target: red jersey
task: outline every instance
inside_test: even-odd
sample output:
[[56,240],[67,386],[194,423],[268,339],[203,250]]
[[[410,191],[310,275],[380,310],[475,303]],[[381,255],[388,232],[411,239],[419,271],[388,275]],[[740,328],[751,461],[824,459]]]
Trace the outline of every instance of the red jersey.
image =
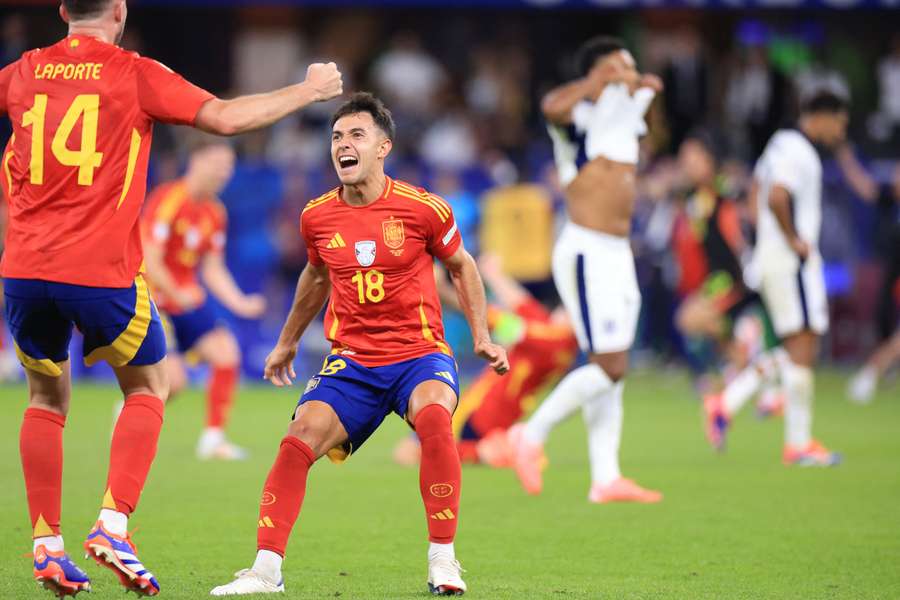
[[458,250],[462,243],[451,209],[445,201],[421,188],[388,178],[382,197],[365,207],[348,206],[341,198],[340,187],[307,204],[301,216],[301,231],[306,243],[310,264],[328,266],[331,285],[331,296],[325,319],[325,333],[335,352],[342,354],[368,367],[388,365],[435,352],[452,353],[444,341],[442,315],[433,269],[433,257],[446,260]]
[[[510,372],[501,377],[488,367],[463,394],[459,409],[454,416],[454,427],[458,434],[467,421],[475,432],[482,436],[496,429],[507,429],[519,420],[527,406],[543,388],[563,375],[571,366],[578,353],[577,340],[570,326],[552,323],[550,314],[539,302],[529,298],[515,308],[515,313],[523,320],[521,337],[509,351]],[[497,320],[495,314],[491,320]]]
[[[208,253],[221,254],[225,247],[227,216],[223,205],[215,198],[197,198],[189,196],[184,181],[176,181],[159,186],[151,192],[142,220],[143,236],[163,247],[163,261],[179,288],[195,292],[198,307],[206,297],[197,277],[198,263]],[[186,310],[166,299],[164,294],[154,289],[154,297],[161,308],[170,314],[176,315]]]
[[192,125],[201,106],[214,96],[191,84],[161,64],[88,36],[69,36],[51,47],[26,52],[19,60],[0,71],[0,114],[8,113],[14,132],[2,160],[2,179],[9,201],[9,219],[5,252],[0,265],[3,277],[33,279],[97,287],[129,288],[143,263],[138,221],[144,198],[153,121]]

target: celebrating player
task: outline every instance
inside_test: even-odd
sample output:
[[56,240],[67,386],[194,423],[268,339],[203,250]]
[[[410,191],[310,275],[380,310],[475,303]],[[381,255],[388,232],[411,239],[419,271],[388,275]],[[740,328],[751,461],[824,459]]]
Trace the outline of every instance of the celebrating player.
[[644,115],[662,84],[656,76],[639,74],[631,54],[618,39],[601,37],[589,41],[581,48],[578,66],[583,77],[549,92],[541,105],[552,137],[559,176],[564,186],[569,219],[557,242],[553,259],[553,275],[559,294],[572,319],[580,347],[588,354],[588,363],[569,373],[527,422],[510,432],[516,451],[515,468],[525,491],[536,495],[542,490],[543,444],[553,427],[581,407],[588,432],[592,484],[588,500],[598,503],[618,501],[659,502],[661,493],[645,489],[620,474],[618,456],[623,414],[622,399],[629,350],[634,338],[641,301],[629,239],[636,188],[636,165],[639,154],[639,137],[646,132]]
[[281,567],[288,539],[303,502],[308,472],[315,461],[327,453],[332,460],[343,460],[362,445],[391,411],[411,424],[422,443],[420,486],[430,538],[428,587],[434,594],[462,594],[466,589],[453,547],[459,514],[461,470],[450,424],[459,393],[456,365],[443,338],[442,314],[432,266],[434,257],[444,263],[456,287],[459,301],[473,334],[475,352],[501,374],[509,369],[505,350],[491,342],[487,329],[485,292],[474,261],[464,248],[449,204],[424,190],[385,175],[384,162],[392,147],[394,124],[390,112],[372,95],[358,92],[332,116],[331,158],[342,185],[308,204],[301,215],[301,231],[309,253],[309,264],[299,278],[295,300],[275,349],[267,358],[265,375],[275,386],[289,385],[295,376],[292,364],[303,332],[331,295],[324,326],[333,348],[319,373],[309,381],[264,487],[259,512],[256,560],[252,568],[238,572],[235,581],[212,590],[213,596],[284,592]]
[[89,578],[66,554],[60,530],[63,436],[71,389],[68,346],[74,324],[84,335],[85,363],[107,362],[113,367],[126,402],[112,437],[109,473],[99,518],[84,545],[89,555],[115,573],[126,588],[147,596],[159,593],[158,581],[138,560],[126,529],[129,516],[135,509],[155,454],[168,390],[164,332],[139,269],[143,259],[138,221],[144,198],[153,121],[191,125],[212,133],[235,134],[266,126],[314,101],[330,98],[341,92],[340,74],[334,65],[310,65],[305,82],[270,93],[224,101],[186,81],[163,65],[117,47],[124,30],[127,12],[126,0],[62,0],[60,15],[69,25],[69,36],[52,46],[28,52],[0,72],[0,113],[9,114],[14,132],[3,158],[3,183],[9,203],[7,244],[0,267],[5,281],[6,312],[18,356],[28,375],[30,402],[21,428],[20,449],[34,541],[34,577],[57,596],[72,595],[90,588]]
[[[767,145],[754,170],[758,216],[756,245],[750,272],[758,272],[760,293],[771,317],[775,332],[781,339],[789,360],[780,361],[780,374],[785,397],[785,442],[782,461],[788,465],[815,466],[832,466],[840,463],[840,455],[828,450],[812,437],[813,369],[818,348],[818,337],[826,332],[829,322],[823,263],[818,247],[822,213],[822,163],[813,143],[832,148],[844,140],[848,119],[847,106],[844,100],[830,92],[818,92],[803,103],[798,128],[778,130]],[[715,421],[723,429],[728,427],[728,414],[723,410]]]
[[[169,317],[180,354],[190,353],[192,359],[209,364],[211,369],[207,398],[207,421],[196,450],[199,459],[239,460],[246,457],[246,452],[226,439],[224,433],[238,380],[241,356],[235,337],[227,328],[217,323],[215,312],[197,278],[198,266],[207,287],[224,306],[240,317],[259,318],[265,309],[265,299],[259,295],[245,295],[236,284],[225,264],[223,254],[225,242],[226,211],[216,197],[232,176],[235,157],[230,146],[220,143],[201,147],[192,153],[186,174],[182,179],[159,187],[148,197],[148,206],[143,217],[143,236],[147,278],[161,310]],[[186,382],[184,362],[180,356],[170,354],[168,360],[172,397]]]

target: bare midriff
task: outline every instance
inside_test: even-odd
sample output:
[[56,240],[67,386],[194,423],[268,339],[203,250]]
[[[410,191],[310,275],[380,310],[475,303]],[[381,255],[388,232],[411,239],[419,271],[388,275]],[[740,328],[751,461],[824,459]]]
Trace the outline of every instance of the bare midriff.
[[569,218],[576,225],[618,237],[629,237],[632,217],[636,193],[636,165],[617,162],[599,156],[583,166],[574,180],[566,187],[565,194]]

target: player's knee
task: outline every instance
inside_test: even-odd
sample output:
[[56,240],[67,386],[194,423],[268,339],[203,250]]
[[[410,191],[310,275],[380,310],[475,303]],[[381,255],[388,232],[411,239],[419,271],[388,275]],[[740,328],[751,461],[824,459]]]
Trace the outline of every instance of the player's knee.
[[207,353],[207,360],[212,366],[222,368],[235,368],[239,366],[241,361],[241,353],[237,341],[231,332],[223,329],[219,329],[212,334],[206,347],[210,349]]
[[596,356],[591,358],[591,362],[601,368],[606,375],[613,383],[617,383],[625,377],[628,371],[628,355],[624,353],[620,356]]
[[66,416],[69,410],[70,399],[68,392],[52,392],[37,390],[32,390],[29,395],[29,405],[34,408],[39,408],[53,412],[61,415]]
[[289,426],[288,431],[288,435],[295,437],[306,444],[318,454],[320,454],[328,449],[323,447],[329,434],[329,427],[325,424],[316,419],[309,418],[305,418],[301,416],[293,421]]

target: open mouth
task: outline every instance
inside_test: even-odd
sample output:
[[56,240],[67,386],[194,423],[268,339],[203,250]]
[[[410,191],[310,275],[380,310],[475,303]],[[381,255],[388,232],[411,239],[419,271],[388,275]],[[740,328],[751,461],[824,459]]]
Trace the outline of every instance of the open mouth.
[[357,165],[358,165],[359,161],[356,157],[350,156],[341,156],[338,160],[341,170],[349,169]]

